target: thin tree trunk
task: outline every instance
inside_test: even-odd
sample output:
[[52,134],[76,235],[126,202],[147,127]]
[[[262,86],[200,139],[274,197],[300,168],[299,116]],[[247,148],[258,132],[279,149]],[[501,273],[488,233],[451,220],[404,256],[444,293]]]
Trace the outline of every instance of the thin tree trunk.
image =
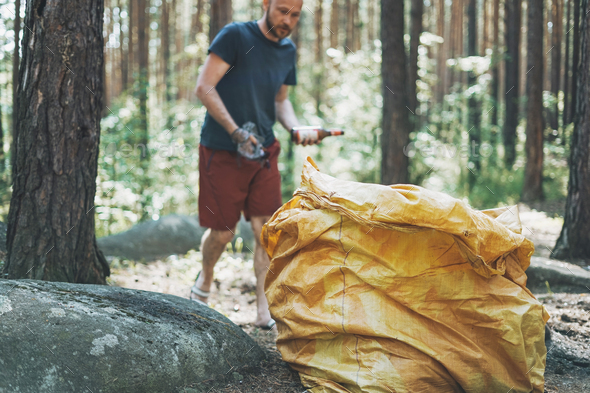
[[117,5],[119,9],[120,37],[119,39],[120,43],[119,50],[120,48],[120,61],[121,77],[120,84],[121,88],[121,92],[125,92],[127,90],[128,76],[128,54],[129,50],[125,51],[124,46],[125,35],[122,28],[125,23],[125,19],[121,15],[123,8],[122,0],[118,0]]
[[354,11],[352,1],[354,0],[346,0],[345,6],[346,14],[346,28],[345,47],[351,52],[355,52],[354,45],[354,27],[355,29],[354,20]]
[[482,39],[480,45],[481,49],[480,50],[480,55],[485,56],[488,45],[488,34],[489,36],[488,29],[489,21],[488,14],[488,10],[489,2],[486,0],[482,0]]
[[339,0],[332,0],[332,5],[330,17],[330,44],[331,48],[338,48],[339,44]]
[[382,134],[381,140],[382,152],[381,180],[383,184],[408,183],[408,158],[404,153],[404,148],[409,142],[409,126],[407,106],[406,57],[403,38],[404,34],[404,0],[381,0],[381,29],[382,51],[382,83],[383,105]]
[[[324,51],[323,46],[323,0],[317,0],[315,15],[315,29],[316,33],[315,48],[315,64],[323,64],[323,55]],[[324,89],[323,84],[323,67],[319,67],[316,73],[315,78],[314,94],[316,103],[316,114],[321,117],[322,115],[321,107],[322,101],[322,94]]]
[[567,201],[563,227],[552,256],[559,259],[590,258],[590,123],[590,9],[587,0],[581,0],[582,19],[580,36],[581,40],[579,49],[581,57],[578,66],[577,112],[574,121],[574,131],[571,144],[570,173]]
[[500,84],[499,65],[500,61],[499,54],[499,23],[500,17],[499,13],[500,9],[500,0],[493,0],[493,38],[492,49],[491,72],[492,76],[491,87],[491,94],[493,107],[491,113],[491,124],[498,126],[498,108],[500,104],[499,93]]
[[436,102],[443,103],[445,93],[446,79],[446,75],[447,71],[446,66],[446,53],[448,50],[448,44],[445,38],[445,4],[444,0],[438,0],[437,35],[443,38],[443,43],[438,45],[437,52],[437,73],[438,77],[437,94]]
[[558,128],[558,124],[559,112],[557,102],[559,95],[561,71],[561,58],[562,48],[561,48],[563,24],[562,25],[563,13],[563,7],[562,0],[552,0],[552,8],[553,24],[551,56],[551,90],[556,102],[553,106],[550,119],[551,123],[550,125],[552,129],[557,130]]
[[577,104],[578,75],[578,69],[580,54],[580,0],[574,0],[573,9],[574,7],[574,22],[573,35],[572,58],[572,69],[571,92],[570,121],[574,121],[576,116]]
[[506,22],[505,33],[505,44],[506,48],[505,59],[505,119],[503,132],[505,151],[505,163],[508,168],[512,168],[516,157],[516,130],[518,123],[519,106],[518,101],[519,96],[520,54],[521,0],[505,0],[505,18]]
[[20,47],[20,39],[19,41],[21,24],[20,12],[21,4],[20,0],[15,0],[15,11],[14,30],[14,34],[15,46],[13,54],[13,76],[12,83],[13,89],[12,93],[13,111],[12,117],[13,135],[16,133],[16,108],[15,104],[17,100],[17,90],[19,77]]
[[129,2],[128,9],[129,7],[129,26],[128,30],[129,34],[128,43],[128,62],[128,75],[127,86],[133,87],[135,76],[134,74],[135,70],[136,57],[135,56],[135,36],[137,27],[137,0],[128,0]]
[[[481,166],[480,157],[478,153],[481,142],[481,112],[480,103],[474,92],[468,98],[469,137],[472,154],[469,155],[469,160],[476,172],[481,171]],[[468,56],[477,56],[477,9],[476,0],[469,0],[467,13],[468,19],[468,45],[467,52]],[[474,71],[468,71],[468,87],[476,86],[476,76]],[[468,183],[472,189],[476,182],[476,173],[469,169],[468,174]]]
[[164,100],[168,104],[172,99],[170,92],[170,69],[169,71],[170,56],[169,12],[168,0],[162,0],[161,21],[160,29],[161,39],[160,54],[161,52],[161,67],[163,78]]
[[[375,14],[375,0],[367,0],[368,4],[367,3],[368,11],[367,9],[368,19],[368,23],[366,28],[368,41],[371,48],[374,47],[375,35],[375,25],[376,21]],[[335,0],[332,1],[335,2]]]
[[570,37],[572,36],[571,31],[571,8],[572,0],[567,0],[567,8],[565,44],[564,84],[564,95],[563,118],[562,122],[564,131],[562,140],[562,144],[566,144],[565,131],[566,126],[570,124],[570,107],[569,103],[570,97],[569,98],[570,90]]
[[[195,11],[192,18],[191,25],[191,32],[190,43],[195,42],[196,36],[198,33],[202,32],[202,25],[201,20],[203,8],[203,0],[196,0]],[[253,1],[251,0],[250,5],[250,10],[253,15],[254,8]]]
[[231,23],[233,15],[232,0],[211,0],[210,5],[210,22],[209,39],[211,43],[217,34],[226,24]]
[[353,7],[353,49],[355,52],[361,49],[361,23],[360,19],[359,0],[354,0],[352,5]]
[[148,71],[149,61],[149,17],[147,11],[147,0],[137,0],[138,21],[137,27],[138,37],[138,64],[139,68],[138,79],[138,90],[139,112],[138,141],[141,152],[140,161],[142,172],[139,179],[142,210],[141,220],[148,219],[147,207],[151,198],[147,194],[150,184],[148,172],[149,172],[149,150],[148,148],[149,140],[147,104],[148,98],[147,92],[149,85],[149,75]]
[[[4,273],[10,278],[27,278],[57,281],[104,284],[109,272],[109,266],[96,244],[94,210],[102,96],[103,34],[103,4],[102,0],[54,1],[49,8],[44,0],[30,0],[27,4],[23,42],[23,57],[20,71],[16,107],[17,124],[16,141],[14,148],[15,164],[12,169],[13,190],[8,219],[7,245],[8,253]],[[83,45],[70,37],[85,37]]]
[[[423,29],[422,23],[423,9],[423,0],[412,0],[411,4],[410,41],[409,64],[409,74],[408,83],[409,87],[408,91],[409,107],[412,113],[416,115],[418,103],[417,96],[418,66],[418,49],[420,41],[420,36]],[[414,121],[414,128],[418,121]]]
[[543,44],[543,0],[528,0],[527,69],[527,111],[526,142],[525,146],[526,158],[525,173],[522,194],[522,201],[529,202],[543,200],[543,189],[542,185],[543,173],[543,81],[543,59],[544,55]]

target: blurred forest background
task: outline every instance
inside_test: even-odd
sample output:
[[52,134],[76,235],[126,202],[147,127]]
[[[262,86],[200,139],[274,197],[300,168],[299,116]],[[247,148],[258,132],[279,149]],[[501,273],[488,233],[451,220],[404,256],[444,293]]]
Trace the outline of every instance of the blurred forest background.
[[[478,209],[536,200],[565,201],[568,182],[568,159],[576,105],[581,12],[580,0],[413,0],[399,1],[359,0],[306,0],[299,26],[291,37],[298,47],[298,85],[289,93],[301,123],[346,129],[346,136],[326,139],[319,147],[294,146],[280,124],[274,127],[283,149],[280,159],[284,200],[288,200],[298,183],[303,160],[309,154],[323,171],[338,178],[366,182],[379,182],[399,178],[464,199]],[[211,37],[228,21],[246,21],[262,17],[262,0],[104,0],[104,99],[96,198],[96,233],[98,237],[123,231],[139,221],[158,218],[171,213],[193,214],[197,213],[199,134],[206,110],[193,94],[197,76],[206,56]],[[0,221],[7,221],[11,192],[11,155],[14,91],[21,49],[17,37],[22,37],[26,4],[18,0],[0,0]],[[406,114],[399,114],[392,130],[406,123],[404,149],[409,166],[398,177],[384,176],[388,169],[382,153],[383,140],[391,130],[383,132],[391,88],[387,81],[401,86]],[[394,53],[406,70],[382,64],[382,49],[387,45],[401,45],[403,35],[403,53]],[[536,77],[540,102],[527,100],[527,78]]]

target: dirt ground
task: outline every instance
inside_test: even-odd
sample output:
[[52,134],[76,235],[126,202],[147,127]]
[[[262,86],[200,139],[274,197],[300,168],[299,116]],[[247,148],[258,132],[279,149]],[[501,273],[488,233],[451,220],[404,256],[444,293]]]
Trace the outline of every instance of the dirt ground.
[[[276,330],[267,332],[252,325],[255,318],[255,280],[251,253],[235,253],[230,249],[222,257],[215,269],[215,281],[209,301],[210,306],[240,326],[268,352],[268,359],[258,368],[239,370],[226,378],[206,381],[198,386],[187,386],[185,392],[241,392],[245,393],[264,392],[302,393],[306,390],[300,382],[298,375],[283,362],[275,344]],[[548,325],[551,331],[551,338],[546,344],[548,348],[545,393],[565,393],[590,392],[590,294],[537,293],[539,300],[545,305],[551,316]],[[164,260],[145,264],[131,261],[111,260],[112,274],[109,280],[111,285],[166,293],[189,298],[190,288],[200,268],[201,254],[195,250],[184,256],[172,256]],[[550,213],[538,212],[525,205],[519,205],[523,227],[523,234],[535,242],[537,255],[548,257],[561,229],[563,221],[559,216],[564,204],[543,207]]]

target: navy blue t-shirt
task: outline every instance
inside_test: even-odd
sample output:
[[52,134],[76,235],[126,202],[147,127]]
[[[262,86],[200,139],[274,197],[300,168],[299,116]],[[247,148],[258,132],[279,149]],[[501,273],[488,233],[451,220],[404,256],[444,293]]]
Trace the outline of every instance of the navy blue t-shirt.
[[[217,84],[216,89],[232,118],[240,126],[249,121],[253,122],[258,128],[260,134],[264,136],[264,146],[268,148],[275,140],[272,127],[276,120],[275,99],[282,85],[296,85],[296,48],[292,41],[287,38],[274,42],[266,38],[255,21],[243,23],[232,23],[225,26],[217,35],[210,46],[208,51],[217,54],[231,67]],[[212,149],[235,151],[236,148],[226,130],[207,112],[201,131],[201,144]]]

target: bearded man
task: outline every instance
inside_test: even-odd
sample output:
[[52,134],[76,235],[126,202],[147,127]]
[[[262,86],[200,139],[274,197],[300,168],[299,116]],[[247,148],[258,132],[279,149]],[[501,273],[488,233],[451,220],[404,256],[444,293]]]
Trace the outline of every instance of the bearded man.
[[263,0],[264,14],[260,20],[243,23],[231,23],[221,30],[209,47],[209,53],[197,81],[196,94],[208,110],[202,127],[199,151],[199,217],[201,226],[208,228],[201,243],[203,266],[191,290],[191,299],[206,304],[213,278],[214,267],[229,241],[233,238],[236,226],[242,212],[251,225],[255,236],[254,265],[256,280],[257,317],[254,324],[264,329],[272,329],[275,323],[270,315],[264,289],[264,282],[270,261],[259,240],[262,227],[274,212],[282,205],[280,179],[277,163],[280,147],[272,128],[277,119],[287,131],[300,125],[288,97],[288,86],[296,84],[296,47],[288,37],[299,21],[303,4],[303,0]]

